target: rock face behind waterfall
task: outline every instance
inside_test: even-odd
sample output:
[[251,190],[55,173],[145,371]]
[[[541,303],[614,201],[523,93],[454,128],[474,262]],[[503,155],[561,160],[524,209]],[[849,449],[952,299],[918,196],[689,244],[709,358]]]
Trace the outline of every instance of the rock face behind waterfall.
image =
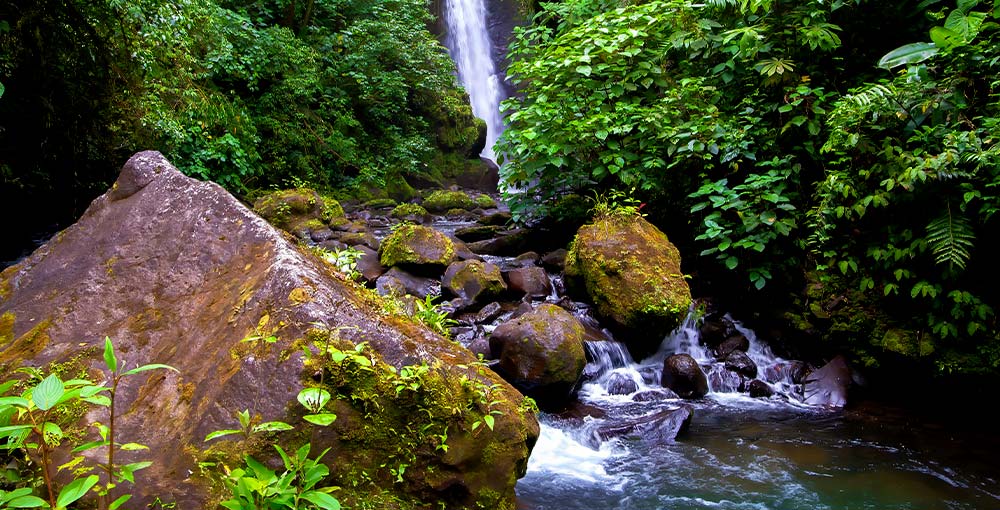
[[640,333],[649,347],[658,345],[664,335],[678,326],[686,315],[691,302],[690,290],[680,267],[680,254],[664,233],[641,217],[622,218],[602,217],[579,229],[566,258],[565,271],[569,284],[585,291],[596,306],[598,313],[623,327]]
[[[167,363],[180,372],[155,371],[127,380],[120,386],[116,440],[148,444],[149,451],[119,453],[121,462],[154,461],[153,467],[137,473],[132,506],[143,507],[156,498],[184,509],[216,508],[210,482],[199,476],[198,461],[209,460],[236,468],[246,453],[275,461],[269,440],[293,449],[310,437],[314,454],[331,447],[324,459],[332,473],[322,484],[343,487],[335,495],[351,507],[362,501],[406,507],[432,503],[450,508],[513,508],[514,482],[525,470],[529,452],[539,432],[536,419],[515,389],[478,363],[470,352],[407,318],[380,310],[377,297],[347,280],[326,263],[296,248],[288,239],[216,185],[184,177],[157,152],[143,152],[129,160],[112,190],[95,200],[80,220],[20,263],[0,272],[0,363],[7,376],[18,364],[45,367],[50,363],[71,363],[99,378],[104,335],[110,336],[128,363]],[[247,409],[256,419],[289,421],[296,430],[246,442],[202,441],[209,432],[236,426],[236,412]],[[304,385],[319,385],[320,373],[333,398],[329,407],[339,418],[328,428],[313,427],[305,422],[295,396]],[[355,353],[358,342],[371,370],[359,370],[316,353],[306,360],[301,351],[318,343]],[[416,366],[420,384],[399,388],[403,366]],[[472,432],[472,425],[495,409],[495,427]],[[91,411],[79,425],[108,420],[104,408]],[[274,343],[243,340],[274,335]],[[406,472],[389,470],[405,464]]]

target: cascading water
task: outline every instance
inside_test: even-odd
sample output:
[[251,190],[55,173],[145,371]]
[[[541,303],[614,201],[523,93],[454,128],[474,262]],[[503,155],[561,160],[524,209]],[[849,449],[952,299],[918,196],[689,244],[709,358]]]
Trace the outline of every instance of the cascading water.
[[492,47],[487,29],[486,11],[484,0],[446,0],[444,14],[448,32],[446,37],[445,44],[457,66],[460,81],[470,97],[474,114],[485,121],[487,125],[487,134],[486,145],[480,156],[495,161],[494,144],[504,128],[504,122],[499,110],[499,105],[504,96],[499,77],[492,58]]

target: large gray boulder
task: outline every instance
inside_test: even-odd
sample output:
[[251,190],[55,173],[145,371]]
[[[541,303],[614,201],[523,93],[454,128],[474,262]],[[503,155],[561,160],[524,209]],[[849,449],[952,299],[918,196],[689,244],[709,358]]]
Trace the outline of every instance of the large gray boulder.
[[806,404],[834,407],[844,407],[847,402],[848,390],[851,383],[851,370],[843,356],[838,355],[821,368],[810,373],[804,380],[804,400]]
[[[293,449],[310,437],[316,453],[331,447],[324,459],[332,473],[323,483],[341,487],[336,497],[353,508],[374,494],[409,507],[433,500],[453,509],[480,507],[514,509],[514,482],[525,471],[528,454],[538,434],[537,421],[519,393],[498,376],[478,365],[470,352],[391,309],[322,260],[302,250],[217,185],[185,177],[157,152],[142,152],[128,160],[112,190],[96,199],[76,224],[63,231],[23,261],[0,272],[0,366],[7,376],[19,364],[42,367],[58,362],[64,370],[101,377],[103,338],[110,335],[128,363],[167,363],[180,372],[159,371],[125,380],[118,388],[117,440],[146,444],[150,450],[119,452],[120,462],[153,461],[153,467],[137,472],[131,507],[143,508],[157,497],[184,509],[215,508],[218,495],[200,474],[200,460],[239,466],[245,453],[275,462],[271,441]],[[260,420],[284,420],[294,425],[296,431],[245,441],[204,443],[206,433],[236,426],[236,413],[245,409]],[[303,421],[295,396],[304,386],[321,384],[335,396],[329,407],[339,417],[330,427],[314,427]],[[359,343],[372,370],[357,370],[319,355],[315,343],[353,352]],[[401,366],[429,366],[418,388],[396,391]],[[108,419],[103,407],[84,416],[73,433],[94,434],[87,424]],[[495,409],[494,430],[473,432],[471,425]],[[406,475],[398,484],[389,469],[407,463]],[[447,448],[441,448],[431,434],[447,434]],[[273,335],[275,342],[244,340]],[[314,351],[308,361],[302,354],[303,347]]]

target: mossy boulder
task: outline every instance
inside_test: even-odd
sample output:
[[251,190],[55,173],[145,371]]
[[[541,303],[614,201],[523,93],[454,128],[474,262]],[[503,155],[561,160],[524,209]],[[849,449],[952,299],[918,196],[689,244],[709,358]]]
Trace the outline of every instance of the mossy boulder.
[[422,204],[424,208],[431,212],[441,213],[456,209],[466,211],[474,209],[476,205],[473,199],[466,193],[462,191],[438,190],[425,197]]
[[438,267],[443,271],[456,257],[454,244],[448,236],[437,230],[430,227],[406,223],[399,225],[381,244],[379,252],[382,265],[386,267],[401,266]]
[[425,224],[431,222],[431,217],[429,213],[425,208],[418,204],[408,203],[397,205],[391,212],[390,217],[398,219],[402,221],[419,224]]
[[483,209],[497,208],[497,202],[493,198],[485,194],[481,194],[476,196],[473,200],[476,206]]
[[464,306],[498,297],[508,289],[500,271],[499,267],[491,263],[474,260],[464,260],[449,265],[442,280],[442,285],[453,295],[462,300]]
[[499,369],[508,381],[527,395],[533,397],[543,409],[558,409],[567,404],[582,374],[587,361],[583,345],[585,329],[576,317],[556,305],[542,304],[535,310],[503,323],[494,330],[490,338],[490,348],[494,358],[499,359]]
[[[156,499],[183,509],[216,509],[221,496],[201,473],[199,461],[221,462],[235,469],[247,453],[269,464],[280,463],[270,443],[292,450],[311,440],[314,454],[331,447],[324,459],[332,473],[321,484],[340,487],[335,496],[354,509],[365,503],[380,508],[514,508],[514,483],[523,472],[539,429],[530,403],[500,377],[479,365],[469,351],[395,311],[380,297],[343,276],[329,264],[303,250],[216,185],[185,177],[157,152],[143,152],[129,160],[112,190],[95,200],[79,220],[20,263],[0,272],[0,372],[7,377],[20,364],[46,368],[73,360],[87,373],[101,375],[103,338],[109,335],[128,364],[167,363],[180,372],[156,371],[125,379],[118,387],[117,439],[148,445],[149,451],[120,451],[120,462],[153,461],[151,468],[137,472],[130,505],[144,509]],[[296,429],[243,441],[237,436],[205,443],[207,433],[236,426],[236,413],[247,409],[261,421],[283,420]],[[296,394],[305,386],[325,386],[334,397],[328,406],[339,418],[329,427],[314,427],[303,421]],[[107,420],[106,409],[96,409],[78,423],[79,442],[95,439],[88,423]],[[495,409],[495,428],[472,428]],[[316,345],[328,352],[362,353],[356,357],[323,356]],[[245,340],[273,336],[274,342]]]
[[628,218],[599,218],[579,229],[565,260],[565,272],[569,284],[585,291],[601,316],[628,330],[640,331],[650,344],[658,344],[665,335],[678,326],[686,315],[692,300],[690,290],[680,266],[680,254],[664,233],[640,216]]
[[329,230],[328,226],[346,223],[345,213],[339,202],[332,198],[322,196],[314,190],[306,188],[297,188],[268,193],[258,198],[253,205],[254,211],[274,226],[305,240],[312,240],[323,235],[322,233]]

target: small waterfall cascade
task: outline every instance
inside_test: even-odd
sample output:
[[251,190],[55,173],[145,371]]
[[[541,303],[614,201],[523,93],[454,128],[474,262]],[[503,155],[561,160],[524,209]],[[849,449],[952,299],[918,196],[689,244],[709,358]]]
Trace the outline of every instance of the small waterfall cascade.
[[480,156],[495,161],[496,157],[493,146],[504,128],[504,122],[499,110],[499,103],[504,97],[499,75],[492,59],[493,50],[487,29],[486,10],[484,0],[446,0],[444,16],[448,30],[445,43],[457,67],[460,81],[470,97],[474,115],[484,120],[487,125],[487,134],[486,145]]

